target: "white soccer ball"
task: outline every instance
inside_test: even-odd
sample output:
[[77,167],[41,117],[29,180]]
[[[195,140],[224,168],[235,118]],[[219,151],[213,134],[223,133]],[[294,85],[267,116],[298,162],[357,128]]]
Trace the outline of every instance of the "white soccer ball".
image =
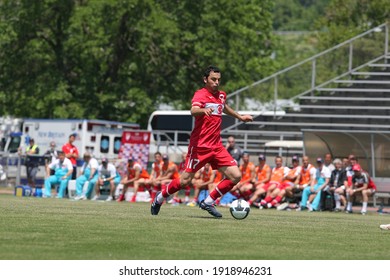
[[231,203],[230,210],[231,215],[236,219],[245,219],[249,214],[250,210],[250,206],[248,202],[242,199],[237,199],[239,200],[236,200]]

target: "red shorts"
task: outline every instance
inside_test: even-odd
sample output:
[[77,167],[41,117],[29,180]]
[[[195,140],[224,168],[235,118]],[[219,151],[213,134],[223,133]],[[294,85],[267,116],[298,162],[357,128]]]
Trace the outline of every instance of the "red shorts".
[[280,186],[277,186],[278,189],[283,190],[287,188],[287,187],[291,187],[294,186],[294,183],[287,181],[285,182],[284,182],[280,184],[278,185]]
[[268,191],[269,187],[273,185],[277,185],[276,186],[278,189],[279,187],[281,184],[281,183],[274,181],[272,181],[266,184],[262,187],[265,191]]
[[235,161],[225,148],[221,145],[215,147],[209,148],[202,148],[193,146],[189,146],[185,164],[185,171],[189,173],[194,173],[197,171],[207,163],[211,163],[210,164],[213,170],[216,170],[222,167],[227,166],[237,166],[237,163]]

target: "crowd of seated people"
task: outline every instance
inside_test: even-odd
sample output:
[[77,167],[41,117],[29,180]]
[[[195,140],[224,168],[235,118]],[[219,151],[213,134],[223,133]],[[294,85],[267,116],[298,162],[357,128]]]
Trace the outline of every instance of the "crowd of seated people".
[[[329,153],[312,161],[307,155],[300,158],[296,155],[292,156],[290,163],[284,163],[282,157],[276,156],[272,167],[266,163],[266,158],[264,154],[259,154],[257,165],[251,162],[249,153],[243,152],[241,156],[239,167],[242,174],[242,180],[228,193],[215,203],[225,200],[224,206],[235,199],[246,199],[252,207],[263,209],[275,208],[279,210],[294,209],[298,210],[319,211],[323,210],[352,212],[352,206],[355,201],[362,200],[361,214],[366,214],[369,197],[375,193],[376,187],[368,172],[363,170],[356,157],[352,155],[341,159],[337,158],[333,160]],[[75,200],[98,200],[100,195],[100,189],[105,186],[109,188],[109,194],[106,200],[124,201],[128,187],[132,188],[133,195],[128,200],[136,203],[137,194],[140,188],[149,192],[152,200],[155,193],[168,185],[172,179],[178,178],[184,169],[185,153],[181,164],[177,165],[166,156],[158,152],[155,155],[150,174],[133,158],[128,159],[125,172],[121,175],[113,164],[104,157],[100,163],[89,153],[84,154],[84,164],[76,181],[76,195]],[[223,179],[221,173],[214,169],[208,164],[199,170],[189,186],[184,187],[185,197],[183,201],[177,193],[170,201],[175,205],[182,203],[192,206],[198,205],[198,197],[201,191],[211,191]],[[53,184],[60,184],[57,198],[63,198],[65,185],[69,180],[72,170],[70,164],[60,157],[56,163],[50,164],[47,168],[47,177],[45,181],[45,197],[50,197],[50,189]],[[120,183],[124,187],[116,198],[115,189]],[[52,168],[55,175],[49,175]],[[83,186],[86,182],[87,188],[83,191]],[[193,198],[189,199],[192,188]],[[96,194],[91,198],[93,189]]]
[[308,210],[309,211],[318,211],[325,210],[352,213],[352,206],[354,201],[362,200],[362,206],[360,212],[364,216],[367,212],[367,204],[370,196],[374,194],[376,190],[376,186],[367,171],[363,170],[357,159],[354,155],[350,155],[342,160],[338,158],[332,160],[331,154],[327,154],[323,157],[317,157],[313,163],[308,156],[303,156],[301,161],[299,157],[295,155],[292,158],[290,166],[286,166],[280,156],[275,157],[275,166],[271,169],[265,163],[265,155],[259,155],[259,164],[256,168],[251,182],[251,187],[244,187],[239,184],[232,190],[236,198],[241,198],[247,200],[251,206],[262,209],[275,208],[279,210],[294,209],[298,211]]

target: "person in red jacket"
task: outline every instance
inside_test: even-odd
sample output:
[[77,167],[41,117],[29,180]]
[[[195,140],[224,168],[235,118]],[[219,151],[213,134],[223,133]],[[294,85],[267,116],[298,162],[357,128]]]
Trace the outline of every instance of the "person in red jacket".
[[65,154],[65,155],[71,162],[73,167],[72,180],[75,180],[77,176],[77,160],[79,156],[79,152],[77,147],[74,145],[73,144],[76,138],[77,134],[75,133],[70,135],[67,143],[66,143],[62,146],[62,150]]

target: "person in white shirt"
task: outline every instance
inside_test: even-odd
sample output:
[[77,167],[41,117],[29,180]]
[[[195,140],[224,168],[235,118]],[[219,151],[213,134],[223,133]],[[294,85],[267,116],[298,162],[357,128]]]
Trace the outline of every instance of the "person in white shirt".
[[[83,157],[84,159],[84,163],[81,169],[79,177],[76,180],[76,195],[75,200],[81,200],[81,199],[85,200],[89,197],[90,197],[93,189],[98,179],[98,174],[97,170],[99,166],[99,164],[97,160],[93,157],[91,155],[89,152],[85,152]],[[86,182],[88,182],[88,186],[87,190],[83,193],[83,187]]]
[[[73,167],[71,161],[67,158],[65,156],[64,152],[60,151],[58,153],[58,159],[48,165],[46,169],[46,177],[44,183],[45,189],[43,197],[51,197],[51,187],[54,185],[59,184],[59,189],[58,193],[56,197],[59,198],[63,198],[69,181],[71,177],[73,171]],[[54,170],[54,175],[50,175],[50,170]]]
[[335,171],[335,165],[331,162],[333,162],[332,155],[330,153],[326,153],[328,154],[325,154],[324,159],[324,165],[331,171],[329,172],[333,172],[334,169]]
[[321,158],[317,158],[317,164],[318,168],[317,169],[316,184],[313,186],[309,186],[304,189],[302,195],[300,206],[297,210],[299,211],[303,208],[307,208],[310,211],[318,211],[320,207],[321,197],[322,190],[328,185],[330,180],[331,174],[330,170],[324,164],[324,160]]
[[115,193],[115,189],[116,187],[120,182],[120,176],[116,169],[116,167],[111,163],[109,163],[107,158],[103,158],[102,160],[102,164],[98,167],[98,179],[95,184],[95,191],[96,195],[91,199],[94,200],[98,200],[100,196],[100,187],[103,186],[110,186],[110,191],[109,195],[106,200],[107,201],[112,201]]

